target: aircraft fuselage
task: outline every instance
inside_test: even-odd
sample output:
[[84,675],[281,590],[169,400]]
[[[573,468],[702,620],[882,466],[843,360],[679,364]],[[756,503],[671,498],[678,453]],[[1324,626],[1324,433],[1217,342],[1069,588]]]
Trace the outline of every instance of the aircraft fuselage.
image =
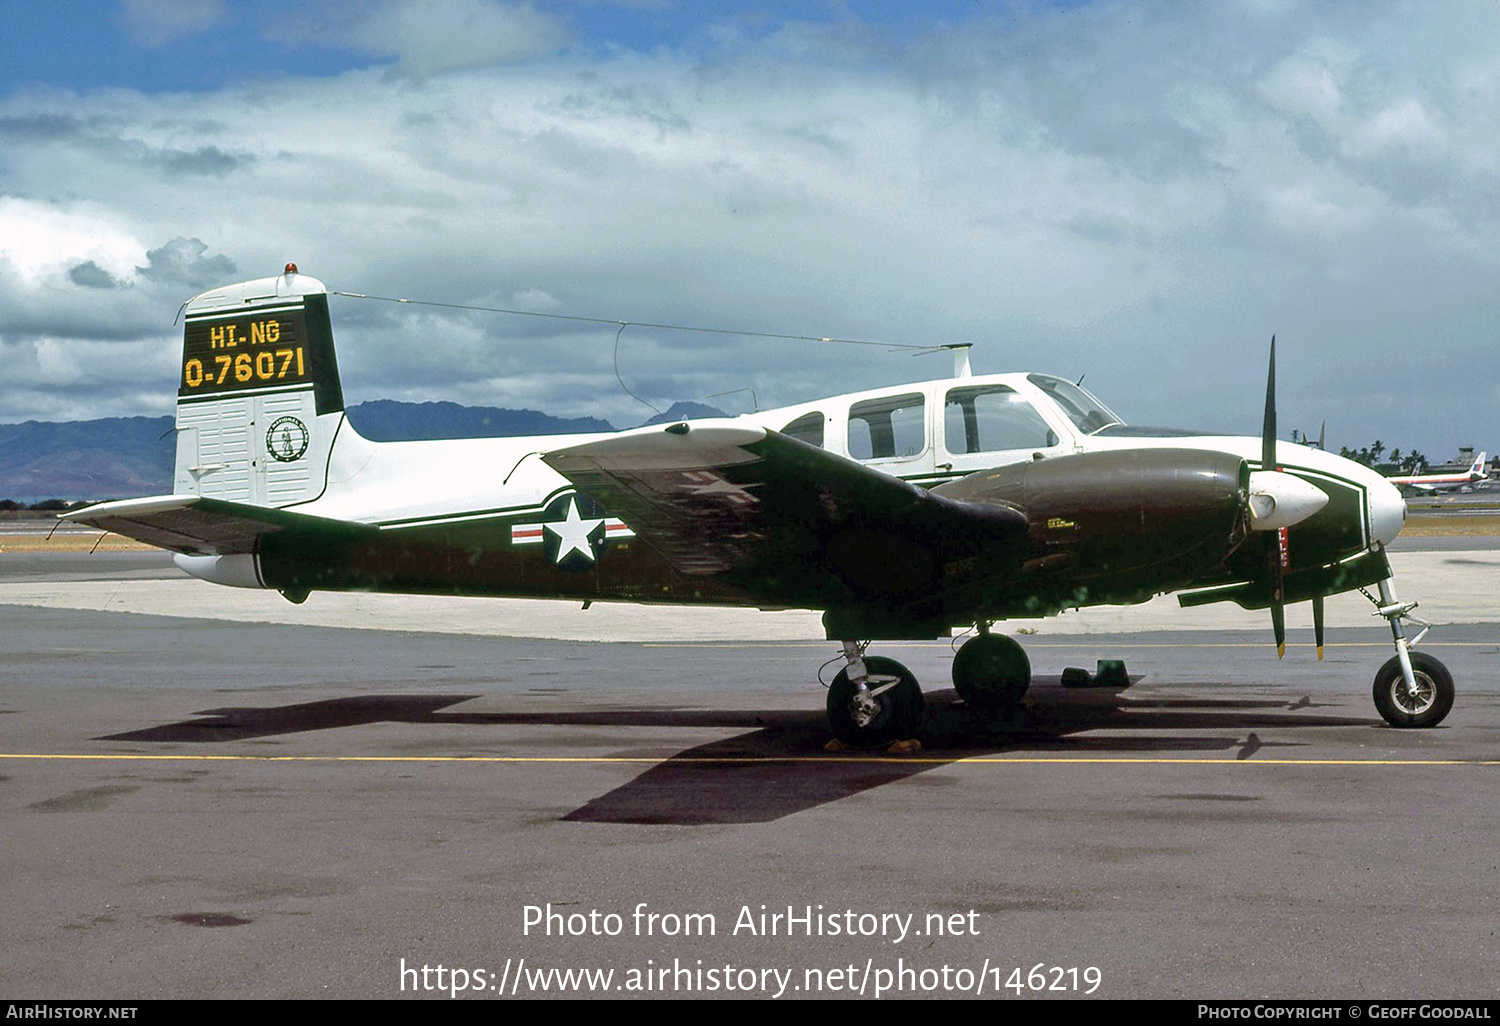
[[[891,607],[919,633],[979,619],[1042,616],[1073,606],[1142,601],[1163,592],[1210,587],[1253,578],[1266,566],[1268,535],[1244,531],[1231,496],[1240,488],[1240,464],[1259,470],[1259,439],[1233,436],[1133,437],[1083,433],[1064,407],[1024,374],[1004,374],[940,380],[837,397],[720,421],[693,422],[694,428],[719,424],[782,429],[821,423],[821,448],[921,487],[959,499],[988,478],[1015,478],[1010,498],[1019,506],[1045,508],[1048,515],[1031,525],[1021,553],[984,551],[936,565],[875,522],[841,535],[842,553],[808,552],[808,559],[830,561],[826,577],[815,574],[785,604],[822,608],[874,604]],[[734,575],[683,574],[541,459],[541,454],[612,436],[584,435],[381,443],[361,439],[344,420],[333,438],[322,494],[290,510],[374,527],[359,539],[291,533],[267,535],[253,556],[178,556],[183,569],[209,579],[274,588],[298,597],[311,590],[342,590],[764,606],[763,588],[737,588]],[[1319,568],[1302,592],[1371,582],[1389,571],[1369,551],[1398,533],[1405,511],[1397,491],[1367,468],[1315,449],[1281,442],[1276,452],[1282,469],[1314,484],[1329,496],[1326,507],[1288,531],[1289,593],[1296,598],[1301,568]],[[996,441],[974,435],[969,397],[1005,399]],[[1167,453],[1199,453],[1203,466],[1186,476]],[[1265,603],[1252,587],[1234,599],[1250,606]],[[1110,467],[1073,456],[1114,453]],[[1046,503],[1029,503],[1025,492],[1046,489]],[[1036,443],[985,450],[1015,440]]]

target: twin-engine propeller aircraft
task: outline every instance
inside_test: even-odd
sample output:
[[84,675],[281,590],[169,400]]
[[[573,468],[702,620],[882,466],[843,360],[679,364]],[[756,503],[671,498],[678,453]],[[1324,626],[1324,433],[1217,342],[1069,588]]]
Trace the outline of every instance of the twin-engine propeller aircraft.
[[1043,374],[971,375],[963,352],[954,378],[857,393],[744,416],[592,435],[375,443],[358,436],[345,417],[324,284],[288,266],[283,275],[208,291],[186,304],[173,495],[95,504],[64,516],[175,551],[176,564],[195,577],[224,585],[275,589],[296,603],[317,589],[816,608],[845,661],[826,696],[831,731],[846,744],[871,746],[917,735],[924,705],[916,680],[899,662],[864,653],[871,639],[932,639],[960,626],[978,631],[958,651],[952,669],[956,692],[972,709],[1002,717],[1015,707],[1031,683],[1030,663],[1017,641],[991,630],[993,622],[1179,592],[1184,605],[1224,601],[1271,612],[1278,652],[1285,650],[1284,605],[1310,599],[1321,658],[1324,595],[1375,586],[1396,652],[1375,677],[1375,705],[1395,727],[1426,727],[1442,721],[1453,701],[1452,678],[1439,661],[1411,650],[1402,623],[1415,604],[1396,600],[1384,548],[1401,530],[1406,507],[1395,487],[1368,468],[1318,450],[1275,440],[1274,339],[1262,439],[1129,428],[1084,389]]

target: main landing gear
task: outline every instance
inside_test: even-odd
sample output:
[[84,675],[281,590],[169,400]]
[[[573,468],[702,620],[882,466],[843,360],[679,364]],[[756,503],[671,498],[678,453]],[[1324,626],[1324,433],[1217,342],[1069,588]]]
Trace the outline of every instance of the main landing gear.
[[879,747],[916,737],[923,719],[924,703],[917,681],[906,667],[893,659],[864,656],[865,644],[844,640],[843,648],[846,667],[838,672],[828,690],[827,711],[830,726],[838,741],[852,747]]
[[961,646],[955,656],[952,671],[955,690],[968,708],[983,715],[1009,719],[1016,711],[1031,682],[1031,669],[1029,660],[1019,643],[1007,636],[991,633],[988,620],[977,623],[978,634]]
[[[846,666],[838,672],[828,690],[827,709],[830,727],[840,743],[853,747],[881,747],[916,737],[922,723],[924,704],[918,683],[907,668],[893,659],[864,655],[866,644],[851,641],[842,642]],[[998,720],[1012,718],[1031,682],[1030,662],[1021,646],[1008,636],[991,633],[988,621],[980,621],[978,634],[959,648],[953,663],[953,683],[959,696],[973,713]]]
[[[1402,728],[1420,728],[1437,726],[1450,711],[1454,700],[1454,687],[1451,674],[1440,661],[1427,654],[1411,651],[1430,628],[1430,624],[1409,615],[1417,604],[1413,602],[1402,603],[1397,600],[1389,578],[1378,583],[1379,599],[1360,589],[1377,606],[1377,614],[1388,620],[1397,654],[1383,665],[1374,680],[1373,697],[1377,709],[1389,725]],[[1409,620],[1423,628],[1410,642],[1404,636],[1402,620]]]

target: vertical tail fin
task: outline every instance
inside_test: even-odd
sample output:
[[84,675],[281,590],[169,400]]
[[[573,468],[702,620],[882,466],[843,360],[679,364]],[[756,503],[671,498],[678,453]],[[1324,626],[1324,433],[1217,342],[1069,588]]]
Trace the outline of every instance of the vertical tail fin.
[[288,265],[283,275],[220,288],[195,297],[186,305],[183,355],[177,409],[177,450],[174,491],[278,508],[316,498],[325,490],[331,445],[344,417],[344,404],[335,355],[325,285]]

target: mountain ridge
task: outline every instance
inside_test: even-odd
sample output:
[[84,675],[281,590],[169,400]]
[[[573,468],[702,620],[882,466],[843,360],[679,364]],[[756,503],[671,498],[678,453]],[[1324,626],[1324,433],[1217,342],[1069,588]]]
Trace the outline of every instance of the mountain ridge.
[[[90,500],[164,494],[171,491],[175,454],[174,417],[165,415],[156,417],[118,417],[66,422],[29,421],[0,425],[0,498],[31,504],[49,499]],[[390,441],[549,435],[616,431],[611,422],[595,417],[559,418],[536,410],[465,406],[450,402],[412,402],[374,400],[350,406],[346,412],[352,427],[371,441]],[[703,404],[678,402],[663,417],[669,421],[726,415]]]

